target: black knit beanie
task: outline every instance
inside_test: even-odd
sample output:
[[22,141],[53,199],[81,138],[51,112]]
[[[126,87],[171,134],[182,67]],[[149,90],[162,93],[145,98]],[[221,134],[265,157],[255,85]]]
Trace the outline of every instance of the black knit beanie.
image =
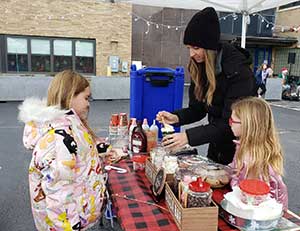
[[198,47],[206,49],[217,50],[220,38],[220,28],[218,16],[214,8],[208,7],[200,11],[194,15],[188,24],[185,30],[184,37],[184,44]]

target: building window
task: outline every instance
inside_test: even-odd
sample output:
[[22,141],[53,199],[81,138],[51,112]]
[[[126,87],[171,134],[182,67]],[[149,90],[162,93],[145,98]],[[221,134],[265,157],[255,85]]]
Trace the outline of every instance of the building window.
[[55,72],[59,72],[68,69],[73,69],[72,66],[72,41],[66,40],[54,40],[53,47],[54,45],[54,70]]
[[91,42],[76,41],[75,44],[75,70],[79,72],[86,73],[93,73],[94,71],[94,44]]
[[75,70],[81,73],[90,74],[95,74],[95,67],[96,63],[95,52],[95,40],[89,39],[63,38],[41,37],[32,36],[0,35],[0,72],[18,72],[50,73],[56,73],[68,69]]
[[32,71],[35,72],[49,72],[51,71],[50,58],[50,40],[36,39],[31,39],[31,59]]
[[27,39],[25,38],[18,38],[8,37],[7,40],[7,69],[8,71],[19,72],[23,72],[28,71],[28,55]]

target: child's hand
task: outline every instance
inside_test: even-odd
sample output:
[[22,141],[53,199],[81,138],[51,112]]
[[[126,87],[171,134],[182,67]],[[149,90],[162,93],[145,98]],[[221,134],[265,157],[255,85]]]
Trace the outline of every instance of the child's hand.
[[106,154],[106,161],[109,165],[110,164],[114,162],[118,162],[121,158],[121,156],[119,156],[117,152],[113,149],[110,149]]

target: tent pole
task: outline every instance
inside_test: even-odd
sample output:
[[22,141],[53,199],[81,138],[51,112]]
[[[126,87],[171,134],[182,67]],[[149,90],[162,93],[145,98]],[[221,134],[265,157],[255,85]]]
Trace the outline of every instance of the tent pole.
[[243,12],[242,17],[242,30],[241,43],[241,47],[243,48],[247,47],[245,46],[246,42],[246,38],[247,22],[247,13],[245,12]]

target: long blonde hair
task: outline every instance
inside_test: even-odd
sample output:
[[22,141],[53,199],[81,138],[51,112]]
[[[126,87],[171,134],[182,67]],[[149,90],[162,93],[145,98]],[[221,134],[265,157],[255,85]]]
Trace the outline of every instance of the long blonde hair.
[[232,106],[232,110],[241,122],[241,126],[240,147],[236,154],[237,166],[239,171],[242,167],[245,160],[247,163],[246,177],[250,175],[257,178],[261,175],[265,181],[269,181],[269,166],[279,175],[283,175],[283,157],[282,148],[280,143],[271,108],[269,104],[265,100],[254,97],[249,97],[236,102]]
[[191,57],[188,65],[188,69],[190,73],[191,77],[191,78],[195,84],[194,94],[195,94],[196,99],[202,102],[206,101],[207,105],[211,105],[213,99],[213,95],[215,91],[216,87],[215,68],[216,52],[212,50],[204,50],[204,58],[206,75],[207,81],[206,81],[202,75],[201,65],[197,65],[199,64],[192,58]]
[[[89,85],[88,80],[75,71],[69,70],[64,70],[64,71],[57,73],[51,83],[48,89],[47,106],[54,106],[59,105],[61,109],[67,110],[71,109],[71,99],[75,96],[84,91]],[[96,135],[88,125],[88,121],[81,119],[82,122],[94,139],[96,138]]]

